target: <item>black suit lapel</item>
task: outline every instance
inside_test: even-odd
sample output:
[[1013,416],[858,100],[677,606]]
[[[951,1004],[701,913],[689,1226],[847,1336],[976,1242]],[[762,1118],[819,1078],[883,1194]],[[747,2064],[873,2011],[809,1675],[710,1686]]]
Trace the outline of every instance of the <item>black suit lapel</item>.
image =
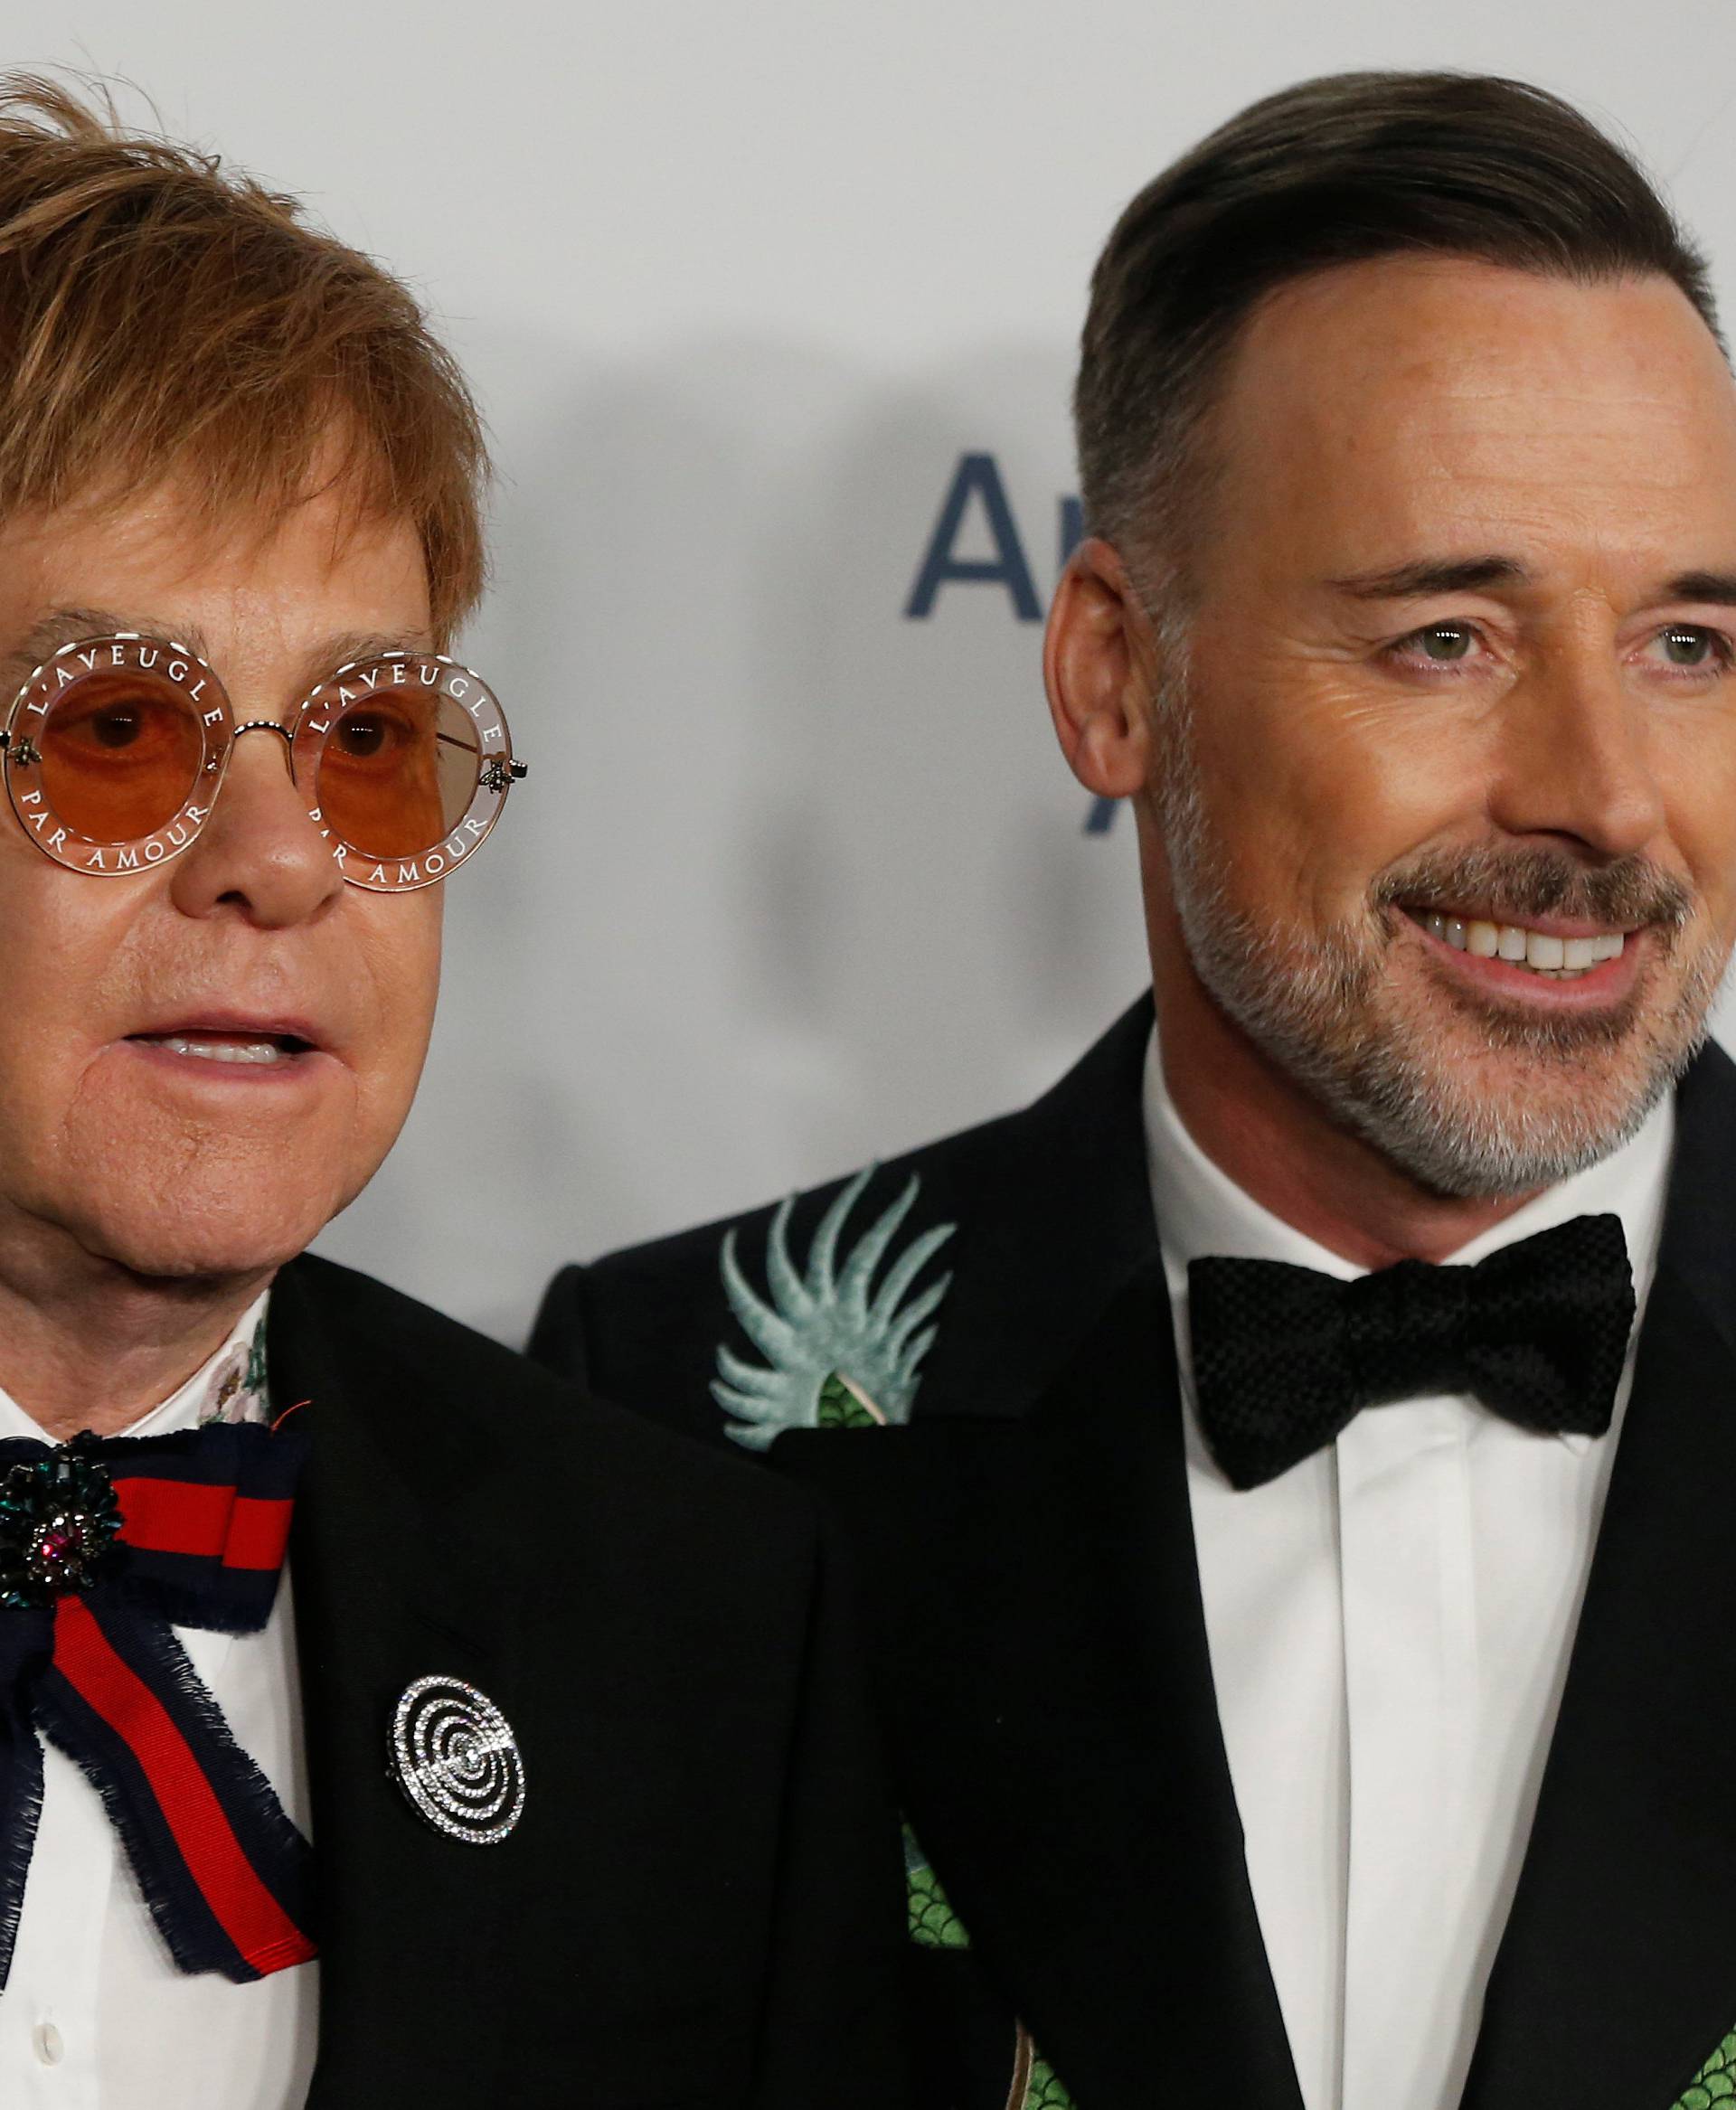
[[273,1293],[269,1351],[274,1407],[305,1401],[313,1440],[290,1550],[316,1869],[337,1877],[320,1885],[320,2058],[310,2103],[323,2110],[379,2099],[382,2007],[405,1983],[484,1998],[511,1849],[470,1849],[443,1837],[414,1814],[387,1773],[387,1729],[397,1697],[415,1676],[442,1672],[476,1683],[520,1724],[512,1637],[519,1583],[509,1544],[493,1559],[466,1531],[464,1490],[487,1481],[495,1464],[454,1438],[466,1424],[440,1398],[409,1399],[392,1387],[390,1342],[375,1366],[360,1374],[329,1349],[318,1305],[300,1268],[281,1275]]
[[865,1556],[887,1717],[909,1816],[965,1926],[1075,2099],[1095,2110],[1139,2110],[1230,2097],[1253,2110],[1296,2110],[1300,2100],[1253,1908],[1212,1687],[1191,1530],[1167,1296],[1159,1263],[1148,1258],[1099,1320],[1039,1407],[1016,1420],[929,1411],[902,1429],[788,1433],[773,1448],[774,1463],[827,1491],[850,1516]]
[[1157,1252],[1145,1151],[1140,1085],[1154,1020],[1149,994],[1136,1003],[1055,1087],[1031,1107],[959,1139],[959,1148],[926,1165],[920,1225],[952,1220],[958,1229],[928,1272],[950,1271],[956,1278],[940,1312],[937,1340],[923,1367],[914,1416],[1023,1414],[1077,1352],[1120,1286]]
[[1736,2018],[1736,1572],[1724,1529],[1724,1504],[1736,1484],[1736,1220],[1729,1184],[1736,1161],[1736,1073],[1721,1051],[1709,1050],[1680,1088],[1675,1154],[1659,1262],[1644,1323],[1633,1389],[1527,1856],[1487,1992],[1484,2025],[1464,2101],[1469,2110],[1668,2110]]

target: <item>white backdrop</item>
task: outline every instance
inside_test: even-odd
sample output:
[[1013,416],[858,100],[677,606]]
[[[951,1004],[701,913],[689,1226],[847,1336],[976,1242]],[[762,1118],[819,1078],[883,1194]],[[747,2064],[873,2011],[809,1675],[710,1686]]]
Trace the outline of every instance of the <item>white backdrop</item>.
[[[497,445],[496,587],[463,648],[499,687],[533,773],[484,855],[448,889],[448,966],[434,1051],[417,1107],[393,1158],[321,1246],[514,1341],[555,1264],[769,1197],[1018,1102],[1054,1077],[1137,989],[1143,975],[1129,824],[1087,834],[1087,804],[1054,754],[1040,692],[1040,629],[995,581],[944,584],[925,620],[903,613],[961,457],[987,455],[1039,599],[1052,587],[1071,469],[1065,403],[1089,266],[1121,203],[1177,151],[1251,98],[1304,75],[1356,66],[1440,64],[1521,74],[1565,93],[1634,142],[1712,249],[1727,309],[1736,310],[1736,7],[1716,0],[1463,0],[1448,12],[1370,0],[1215,0],[1186,8],[1124,0],[637,0],[214,8],[208,0],[9,0],[1,59],[119,72],[148,89],[167,124],[291,190],[417,285],[475,379]],[[965,515],[956,557],[994,553],[980,495]]]

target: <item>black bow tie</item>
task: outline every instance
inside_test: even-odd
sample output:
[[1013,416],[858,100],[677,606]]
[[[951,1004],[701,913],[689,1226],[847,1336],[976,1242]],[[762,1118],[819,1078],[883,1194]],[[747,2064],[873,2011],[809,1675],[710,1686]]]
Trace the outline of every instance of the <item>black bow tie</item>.
[[1631,1271],[1618,1217],[1582,1217],[1511,1245],[1472,1267],[1406,1260],[1348,1282],[1280,1262],[1209,1257],[1189,1263],[1189,1313],[1198,1418],[1208,1446],[1232,1484],[1244,1490],[1275,1478],[1333,1440],[1363,1407],[1435,1393],[1469,1393],[1522,1427],[1545,1434],[1608,1432],[1635,1312]]

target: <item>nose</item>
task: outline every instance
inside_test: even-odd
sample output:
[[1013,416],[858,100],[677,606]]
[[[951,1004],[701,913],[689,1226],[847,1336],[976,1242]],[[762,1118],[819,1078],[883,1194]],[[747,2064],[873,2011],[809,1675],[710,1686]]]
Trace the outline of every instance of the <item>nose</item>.
[[314,918],[344,890],[341,870],[294,782],[288,766],[288,734],[276,721],[254,720],[237,727],[225,776],[207,820],[194,841],[175,862],[171,895],[184,913],[203,918],[229,910],[264,928],[288,928]]
[[1647,701],[1629,690],[1610,638],[1596,636],[1589,624],[1570,636],[1558,638],[1503,700],[1499,758],[1491,800],[1492,816],[1505,834],[1552,837],[1600,862],[1641,852],[1661,833],[1666,816],[1649,754]]

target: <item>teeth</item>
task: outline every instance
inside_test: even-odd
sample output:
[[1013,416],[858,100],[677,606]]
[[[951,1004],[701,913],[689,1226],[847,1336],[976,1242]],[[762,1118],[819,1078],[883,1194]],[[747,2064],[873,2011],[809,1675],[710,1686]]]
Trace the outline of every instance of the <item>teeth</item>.
[[1574,980],[1604,962],[1622,955],[1627,935],[1616,930],[1593,937],[1566,939],[1518,926],[1496,924],[1484,919],[1464,919],[1437,911],[1416,911],[1416,920],[1434,937],[1478,958],[1499,958],[1550,979]]
[[244,1042],[196,1040],[176,1035],[165,1035],[156,1043],[177,1054],[231,1063],[251,1064],[269,1064],[287,1059],[284,1050],[272,1041]]

